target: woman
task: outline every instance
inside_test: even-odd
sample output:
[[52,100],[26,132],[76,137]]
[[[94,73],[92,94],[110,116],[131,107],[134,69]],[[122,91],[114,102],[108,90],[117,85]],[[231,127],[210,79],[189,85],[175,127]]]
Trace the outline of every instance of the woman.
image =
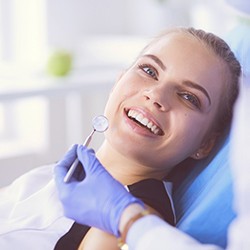
[[[136,192],[139,198],[145,197],[144,202],[168,221],[173,224],[173,211],[162,181],[167,179],[169,172],[177,165],[188,159],[200,160],[208,157],[214,147],[225,134],[229,127],[232,115],[232,107],[238,93],[238,82],[240,74],[240,65],[227,45],[220,39],[211,34],[192,29],[180,28],[168,31],[153,40],[141,53],[129,69],[122,74],[116,83],[111,93],[105,109],[105,114],[108,118],[110,126],[105,135],[105,140],[96,154],[97,158],[113,177]],[[80,236],[81,244],[80,249],[117,249],[115,237],[95,228],[85,229],[74,223],[72,229],[60,239],[63,234],[58,232],[56,248],[60,249],[73,242],[75,232],[83,231]],[[73,223],[68,221],[59,225],[67,232]],[[152,190],[157,190],[161,194],[160,198],[153,194],[148,193]],[[59,219],[55,214],[52,215],[54,225]],[[79,243],[79,237],[76,241],[77,248]]]

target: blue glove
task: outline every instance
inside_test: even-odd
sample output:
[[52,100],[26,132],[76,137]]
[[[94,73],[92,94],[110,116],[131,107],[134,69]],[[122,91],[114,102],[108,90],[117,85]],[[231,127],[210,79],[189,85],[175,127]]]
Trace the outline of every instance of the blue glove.
[[[54,173],[56,185],[58,189],[59,197],[64,208],[65,217],[66,216],[74,220],[78,223],[99,228],[104,231],[111,233],[117,237],[119,236],[119,232],[118,228],[121,215],[124,210],[129,204],[138,203],[144,207],[143,202],[131,195],[122,184],[115,180],[104,168],[96,157],[94,151],[81,145],[80,146],[74,145],[67,153],[61,161],[57,163]],[[85,178],[80,182],[77,177],[72,176],[70,182],[66,183],[63,180],[68,170],[76,157],[76,150],[79,161],[84,165]]]

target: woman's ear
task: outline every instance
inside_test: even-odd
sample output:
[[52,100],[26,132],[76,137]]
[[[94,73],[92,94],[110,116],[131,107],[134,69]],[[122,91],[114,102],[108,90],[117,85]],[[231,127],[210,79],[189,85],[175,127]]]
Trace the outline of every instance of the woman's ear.
[[212,135],[209,140],[208,139],[205,143],[204,142],[201,146],[192,156],[191,154],[191,158],[198,160],[202,159],[208,156],[214,147],[216,143],[218,138],[218,134],[216,133]]

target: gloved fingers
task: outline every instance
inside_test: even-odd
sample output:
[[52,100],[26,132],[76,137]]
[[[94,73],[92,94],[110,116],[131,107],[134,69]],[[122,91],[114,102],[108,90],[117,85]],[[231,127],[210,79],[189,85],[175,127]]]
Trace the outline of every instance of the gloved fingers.
[[63,182],[63,180],[66,174],[73,163],[77,156],[76,153],[77,145],[73,145],[67,152],[64,156],[56,165],[54,169],[54,173],[55,179],[56,181]]
[[77,158],[77,154],[76,152],[77,148],[77,144],[76,144],[72,146],[66,153],[63,157],[56,165],[60,165],[62,167],[69,169],[73,163],[76,158]]
[[77,150],[77,154],[78,158],[81,163],[86,174],[90,173],[91,169],[93,169],[94,165],[94,163],[97,159],[95,155],[95,153],[93,149],[89,149],[86,147],[82,145],[78,145]]

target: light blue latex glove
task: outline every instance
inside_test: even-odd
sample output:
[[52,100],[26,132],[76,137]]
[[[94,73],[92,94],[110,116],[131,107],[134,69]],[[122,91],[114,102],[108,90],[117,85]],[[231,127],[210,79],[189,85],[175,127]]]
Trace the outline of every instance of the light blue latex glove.
[[[65,214],[68,217],[74,220],[78,223],[99,228],[104,231],[111,233],[117,237],[119,236],[119,232],[118,228],[121,215],[124,210],[129,204],[138,203],[144,207],[143,202],[131,195],[122,184],[115,180],[104,168],[96,157],[94,151],[81,145],[74,145],[67,153],[61,161],[57,163],[54,173],[56,185],[58,189],[59,197],[63,205]],[[76,157],[76,150],[79,161],[82,163],[85,173],[85,177],[81,182],[73,175],[69,183],[65,183],[63,180],[68,170]]]

